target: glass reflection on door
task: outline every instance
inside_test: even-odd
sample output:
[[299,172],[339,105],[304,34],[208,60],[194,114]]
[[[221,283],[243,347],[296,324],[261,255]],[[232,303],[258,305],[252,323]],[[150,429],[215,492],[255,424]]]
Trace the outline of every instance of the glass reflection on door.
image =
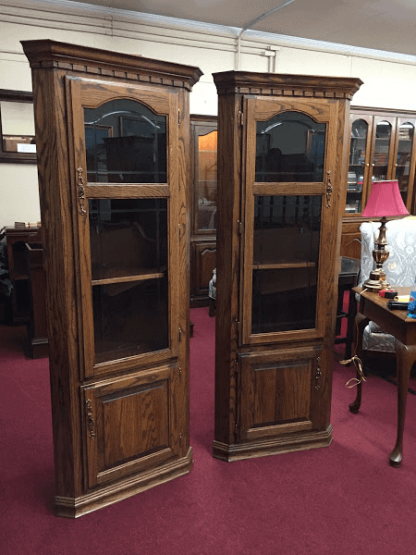
[[405,204],[407,204],[409,187],[409,178],[411,158],[413,146],[414,134],[414,125],[409,122],[405,122],[400,125],[398,132],[398,143],[394,178],[398,180],[401,195]]
[[106,103],[95,109],[84,108],[86,152],[87,158],[87,182],[114,183],[167,183],[166,116],[156,114],[147,107],[139,102],[128,99],[118,99]]
[[309,196],[271,195],[269,196],[255,196],[253,253],[252,308],[252,333],[256,334],[316,328],[316,307],[321,215],[321,196]]
[[319,182],[323,180],[326,124],[317,122],[305,114],[293,111],[285,111],[265,121],[257,121],[256,128],[256,153],[255,182]]

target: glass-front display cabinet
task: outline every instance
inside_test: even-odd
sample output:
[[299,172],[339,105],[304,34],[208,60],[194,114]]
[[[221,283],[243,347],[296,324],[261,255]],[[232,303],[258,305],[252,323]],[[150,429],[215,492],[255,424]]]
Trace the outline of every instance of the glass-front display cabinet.
[[48,308],[56,483],[55,512],[62,516],[76,517],[188,472],[192,464],[192,450],[189,444],[189,311],[182,309],[189,305],[189,236],[187,229],[188,178],[184,170],[190,156],[188,95],[201,73],[197,68],[44,40],[22,42],[32,68],[42,216],[45,234]]
[[414,212],[414,200],[413,202],[415,176],[416,154],[415,128],[416,124],[416,117],[411,118],[399,118],[397,122],[396,141],[394,156],[394,164],[392,178],[398,180],[401,195],[406,206],[410,212]]
[[415,139],[416,113],[356,107],[351,107],[350,128],[351,129],[346,201],[342,229],[341,255],[354,258],[361,258],[360,241],[360,226],[363,220],[361,216],[370,194],[372,183],[381,180],[397,179],[403,200],[410,213],[414,213],[414,189],[416,158],[416,144]]
[[214,73],[219,99],[219,165],[218,197],[219,222],[217,240],[217,297],[215,415],[214,456],[227,461],[330,445],[333,431],[329,421],[331,398],[332,348],[335,320],[340,237],[338,219],[346,191],[347,163],[344,145],[349,132],[349,101],[362,82],[358,79],[346,79],[239,72]]
[[416,114],[401,117],[393,116],[390,112],[373,114],[368,110],[351,110],[351,130],[346,205],[346,215],[350,214],[357,215],[361,214],[369,197],[372,182],[397,178],[403,199],[409,211],[413,209],[413,193],[415,158],[415,150],[414,133],[416,122]]
[[192,224],[191,237],[191,306],[202,306],[208,304],[208,288],[216,263],[217,198],[217,117],[191,115],[192,167],[192,205],[191,220]]

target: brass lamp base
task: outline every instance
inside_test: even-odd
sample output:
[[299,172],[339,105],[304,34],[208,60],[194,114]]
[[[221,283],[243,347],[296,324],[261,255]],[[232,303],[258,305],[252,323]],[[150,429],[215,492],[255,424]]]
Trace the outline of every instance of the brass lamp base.
[[369,277],[363,284],[363,288],[369,291],[379,291],[390,287],[390,284],[386,280],[386,275],[382,269],[378,267],[378,269],[372,271]]
[[372,253],[373,258],[376,264],[376,269],[371,271],[368,280],[363,283],[363,287],[369,291],[377,291],[388,288],[390,285],[386,280],[386,275],[382,268],[383,264],[388,258],[390,253],[387,248],[386,231],[386,224],[387,220],[384,216],[381,220],[381,224],[379,232],[379,236],[377,240],[375,240],[375,248]]

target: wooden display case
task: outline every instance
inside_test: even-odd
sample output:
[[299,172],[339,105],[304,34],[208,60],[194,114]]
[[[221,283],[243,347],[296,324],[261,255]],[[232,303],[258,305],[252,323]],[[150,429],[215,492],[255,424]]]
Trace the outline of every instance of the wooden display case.
[[218,134],[219,179],[218,184],[217,278],[215,420],[214,457],[229,461],[290,451],[328,446],[332,438],[330,419],[332,375],[332,350],[336,318],[341,220],[345,205],[349,136],[349,101],[361,84],[360,79],[231,72],[213,74],[219,97]]
[[372,108],[351,107],[350,126],[351,132],[347,183],[346,206],[343,223],[341,250],[341,255],[357,258],[361,258],[360,241],[360,226],[363,221],[361,214],[369,197],[372,183],[380,180],[397,179],[403,200],[410,213],[414,213],[414,190],[416,159],[416,142],[415,137],[416,113]]
[[190,153],[189,92],[202,73],[198,68],[46,40],[22,42],[32,69],[41,207],[46,255],[47,286],[56,489],[55,510],[58,515],[76,517],[187,473],[192,466],[192,450],[189,444],[189,236],[187,225],[189,205],[189,167]]

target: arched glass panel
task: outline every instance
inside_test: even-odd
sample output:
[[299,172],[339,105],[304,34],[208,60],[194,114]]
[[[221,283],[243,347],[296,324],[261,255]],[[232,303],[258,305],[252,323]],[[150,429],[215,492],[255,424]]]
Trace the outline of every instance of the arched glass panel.
[[386,180],[387,178],[389,156],[392,130],[392,125],[387,121],[381,121],[377,123],[373,162],[373,170],[372,179],[373,181]]
[[411,156],[414,137],[414,125],[409,122],[405,122],[400,125],[399,130],[398,148],[397,153],[395,169],[395,177],[399,182],[400,191],[405,204],[407,203],[409,186],[409,179]]
[[279,114],[266,121],[258,121],[256,131],[256,155],[255,178],[256,182],[319,182],[323,180],[323,176],[326,134],[326,124],[318,123],[308,116],[300,112],[288,111]]
[[211,230],[216,229],[217,225],[217,132],[216,130],[198,137],[198,150],[197,163],[198,165],[196,191],[197,199],[198,221],[198,230]]
[[84,108],[85,135],[87,162],[87,182],[114,183],[167,183],[166,117],[156,114],[144,105],[136,101],[125,99],[118,99],[106,103],[95,109]]
[[348,178],[346,209],[346,213],[360,213],[362,210],[362,196],[364,173],[366,154],[366,149],[368,130],[368,123],[361,119],[352,122]]

